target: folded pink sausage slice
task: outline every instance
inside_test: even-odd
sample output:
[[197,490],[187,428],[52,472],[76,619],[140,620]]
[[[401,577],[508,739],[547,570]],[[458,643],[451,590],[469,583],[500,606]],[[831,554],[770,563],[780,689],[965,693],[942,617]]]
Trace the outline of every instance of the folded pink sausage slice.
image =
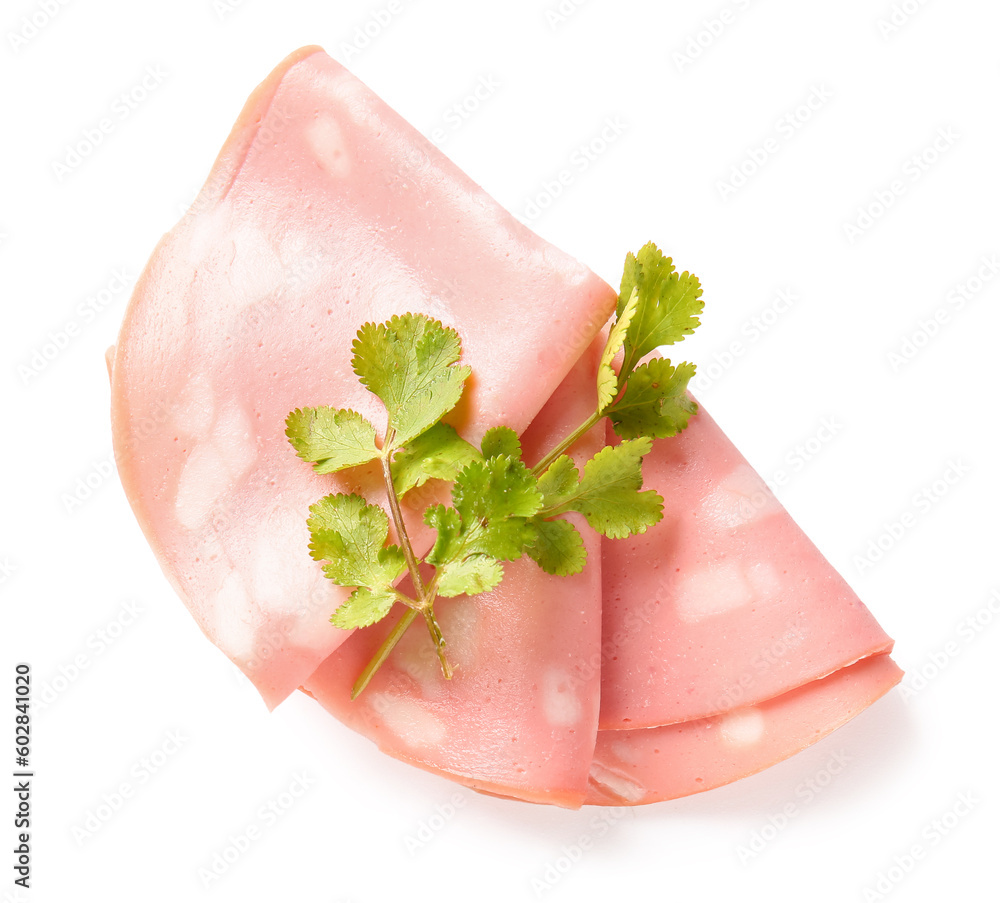
[[877,654],[791,691],[751,706],[746,706],[709,718],[641,730],[599,731],[592,767],[587,804],[618,806],[642,804],[677,798],[717,787],[761,771],[820,740],[864,710],[900,681],[902,672],[887,654]]
[[376,475],[317,476],[295,456],[284,435],[284,417],[295,408],[317,405],[352,408],[381,426],[385,414],[350,371],[351,343],[360,325],[410,311],[429,314],[458,330],[474,378],[453,420],[471,442],[500,422],[521,430],[530,422],[607,319],[614,307],[615,293],[594,274],[526,229],[367,88],[318,48],[304,48],[287,58],[250,97],[191,211],[160,243],[134,291],[111,362],[113,435],[116,458],[126,494],[161,565],[207,636],[251,678],[270,707],[281,701],[348,637],[327,621],[348,592],[327,581],[307,552],[306,510],[327,492],[359,491],[379,501]]
[[644,487],[654,489],[665,499],[664,518],[643,535],[603,543],[602,731],[642,728],[700,719],[770,699],[874,654],[891,651],[892,642],[853,591],[806,536],[719,427],[702,408],[679,436],[657,441],[643,463]]
[[[548,576],[527,557],[505,565],[504,581],[491,593],[438,601],[435,607],[457,672],[450,681],[445,680],[423,625],[415,622],[367,688],[354,702],[350,700],[351,686],[402,612],[394,611],[389,620],[358,631],[307,680],[303,689],[349,727],[375,741],[383,752],[481,791],[578,809],[588,791],[588,775],[596,741],[600,691],[601,587],[601,542],[582,518],[573,517],[589,551],[587,566],[573,577]],[[597,353],[584,356],[523,436],[526,460],[537,460],[594,410]],[[574,447],[580,465],[599,450],[604,436],[597,427]]]
[[[893,643],[705,412],[678,437],[656,442],[645,463],[646,485],[666,498],[664,520],[641,537],[602,542],[579,520],[590,562],[576,577],[548,577],[527,558],[507,565],[505,580],[492,594],[439,601],[438,613],[458,672],[445,682],[423,630],[416,624],[362,697],[351,703],[349,689],[393,621],[353,634],[334,629],[327,619],[349,592],[330,583],[307,553],[306,509],[325,493],[357,491],[381,503],[376,470],[318,477],[295,456],[283,433],[291,409],[319,404],[355,409],[380,426],[385,414],[350,371],[351,343],[360,325],[406,312],[428,313],[457,329],[474,376],[461,406],[449,417],[472,442],[501,422],[522,432],[527,451],[538,454],[593,409],[594,358],[586,351],[615,306],[615,292],[596,276],[525,229],[364,86],[317,48],[303,48],[284,61],[250,98],[190,213],[162,240],[138,283],[110,362],[115,453],[125,491],[160,564],[206,634],[251,678],[271,707],[300,685],[328,710],[389,754],[486,792],[561,805],[645,803],[707,789],[764,768],[827,734],[888,690],[901,674],[886,654]],[[431,538],[411,507],[418,553]],[[576,449],[588,458],[605,439],[591,434]]]

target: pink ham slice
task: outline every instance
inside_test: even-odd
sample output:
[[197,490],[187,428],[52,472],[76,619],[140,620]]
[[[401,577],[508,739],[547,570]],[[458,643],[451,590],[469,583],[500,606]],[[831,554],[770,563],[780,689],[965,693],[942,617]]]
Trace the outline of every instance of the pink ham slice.
[[[450,682],[444,679],[423,625],[415,623],[362,695],[351,702],[350,688],[393,624],[386,622],[358,631],[307,680],[303,689],[349,727],[375,741],[383,752],[481,791],[578,809],[587,793],[589,769],[596,741],[600,688],[600,541],[581,518],[573,520],[585,539],[589,560],[582,573],[571,577],[548,576],[527,557],[505,565],[505,579],[495,591],[468,599],[439,600],[436,606],[456,673]],[[585,355],[523,436],[526,460],[538,459],[594,410],[597,352]],[[579,466],[602,446],[601,430],[596,429],[574,446]]]
[[707,413],[702,409],[678,437],[657,441],[643,463],[644,487],[654,489],[666,500],[663,520],[641,536],[603,543],[602,730],[627,730],[701,719],[776,697],[871,655],[891,651],[892,642],[852,590],[804,534],[751,467]]
[[733,709],[724,715],[648,729],[599,732],[591,773],[591,784],[586,804],[617,806],[644,804],[677,798],[721,786],[760,771],[804,749],[853,718],[898,683],[903,673],[885,653],[863,660],[789,692],[752,706]]
[[458,329],[466,362],[474,368],[473,382],[453,420],[471,442],[500,422],[521,430],[530,422],[613,311],[615,295],[604,281],[527,230],[348,72],[317,48],[303,48],[284,61],[250,98],[190,213],[161,241],[134,291],[111,363],[114,446],[122,484],[159,562],[207,636],[251,678],[270,707],[281,701],[349,636],[327,622],[348,591],[329,583],[307,553],[306,511],[311,502],[332,491],[361,491],[378,502],[376,475],[318,477],[295,456],[284,436],[284,419],[292,408],[325,404],[356,409],[381,427],[385,414],[350,372],[351,341],[360,325],[410,311],[427,313]]
[[[664,521],[639,538],[603,543],[578,519],[590,555],[586,571],[573,578],[548,577],[528,559],[509,564],[498,590],[472,600],[441,600],[438,610],[458,673],[444,682],[425,634],[417,624],[359,701],[349,701],[350,686],[393,622],[353,634],[331,628],[327,618],[348,592],[332,586],[306,552],[306,509],[326,492],[359,491],[380,503],[376,472],[318,477],[295,456],[284,437],[284,417],[293,408],[324,403],[356,409],[380,426],[384,413],[350,372],[350,343],[359,325],[408,311],[426,312],[458,330],[475,377],[453,421],[472,442],[500,422],[522,431],[529,455],[548,447],[593,407],[594,352],[584,353],[614,308],[614,290],[520,225],[368,90],[316,47],[289,56],[250,98],[189,215],[162,240],[135,290],[110,364],[115,455],[127,495],[161,565],[207,635],[253,680],[270,707],[298,686],[389,754],[488,793],[567,806],[647,803],[697,792],[758,771],[812,743],[852,717],[898,682],[901,673],[888,657],[891,641],[704,411],[679,438],[659,441],[645,461],[646,484],[667,499]],[[589,458],[604,437],[591,435],[576,450]],[[418,546],[429,545],[429,532],[415,524]]]

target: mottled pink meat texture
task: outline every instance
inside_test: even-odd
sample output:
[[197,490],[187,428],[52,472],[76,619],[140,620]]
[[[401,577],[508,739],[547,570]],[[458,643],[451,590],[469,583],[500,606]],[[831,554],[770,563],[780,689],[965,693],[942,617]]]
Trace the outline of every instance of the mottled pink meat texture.
[[112,419],[116,459],[125,491],[160,564],[208,637],[248,675],[271,707],[287,696],[350,634],[333,628],[327,619],[349,591],[334,586],[307,553],[306,513],[310,504],[331,491],[359,491],[379,502],[376,472],[318,477],[294,455],[284,436],[284,419],[291,409],[315,404],[354,408],[382,428],[385,412],[350,371],[351,343],[359,326],[409,311],[426,313],[457,329],[475,376],[452,420],[472,442],[500,422],[521,430],[530,422],[611,314],[616,296],[603,281],[521,225],[353,76],[317,48],[303,48],[284,61],[250,98],[190,213],[158,244],[128,307],[112,362]]
[[[505,577],[495,591],[470,598],[440,599],[436,605],[451,662],[457,666],[454,678],[445,681],[428,635],[418,618],[364,692],[352,703],[350,688],[402,612],[397,609],[387,621],[357,632],[307,680],[303,689],[346,725],[375,741],[383,752],[482,791],[573,808],[583,804],[596,739],[600,689],[601,539],[578,516],[572,516],[586,543],[589,562],[580,574],[570,577],[548,576],[527,557],[504,565]],[[598,347],[581,360],[523,436],[526,461],[536,460],[583,421],[596,406],[596,366]],[[579,466],[601,448],[603,435],[597,427],[573,448]]]
[[663,520],[642,535],[603,543],[603,642],[601,730],[643,728],[703,718],[775,697],[866,657],[891,650],[892,643],[861,601],[802,531],[741,454],[703,409],[677,437],[657,441],[643,463],[644,487],[654,489],[666,500]]
[[586,804],[617,806],[644,804],[677,798],[723,785],[761,771],[818,741],[864,710],[898,683],[903,673],[886,653],[863,660],[796,689],[753,706],[745,706],[714,717],[648,729],[599,732]]
[[[161,242],[137,285],[110,362],[115,453],[123,485],[155,555],[206,634],[251,678],[271,707],[299,685],[342,721],[394,756],[484,792],[570,807],[648,803],[709,789],[763,769],[827,735],[897,684],[901,673],[887,654],[893,643],[704,410],[678,438],[657,441],[644,463],[645,485],[665,497],[664,519],[641,537],[603,542],[575,515],[588,550],[588,567],[576,577],[548,577],[528,558],[507,564],[505,580],[491,593],[436,603],[456,677],[444,681],[423,625],[416,623],[358,701],[348,699],[355,679],[399,615],[357,633],[335,630],[327,619],[350,590],[334,587],[307,553],[306,509],[325,493],[357,491],[384,505],[376,467],[320,477],[295,456],[284,436],[284,417],[294,408],[317,405],[353,408],[381,427],[385,412],[350,371],[351,343],[359,326],[406,312],[426,313],[457,329],[474,376],[460,406],[449,418],[471,442],[502,422],[522,432],[528,459],[538,457],[594,410],[595,338],[615,306],[615,292],[595,275],[524,228],[372,93],[318,48],[302,48],[283,62],[250,98],[190,213]],[[415,493],[405,506],[418,554],[433,538],[418,515],[442,486]],[[606,440],[598,428],[574,449],[581,463]]]

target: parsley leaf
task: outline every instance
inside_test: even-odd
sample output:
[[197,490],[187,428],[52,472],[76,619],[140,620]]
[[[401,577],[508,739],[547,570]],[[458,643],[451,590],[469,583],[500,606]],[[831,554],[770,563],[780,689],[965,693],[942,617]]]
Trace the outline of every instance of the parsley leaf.
[[581,572],[586,563],[587,554],[582,536],[573,524],[564,519],[546,520],[537,519],[535,524],[538,531],[536,540],[524,550],[546,573],[561,576],[567,576]]
[[387,615],[397,600],[397,594],[393,591],[385,589],[375,590],[364,587],[355,590],[344,603],[338,607],[329,620],[334,626],[345,629],[369,626],[379,621]]
[[676,435],[686,427],[690,417],[697,413],[697,405],[687,394],[687,386],[695,371],[694,365],[684,361],[675,368],[668,359],[654,358],[639,367],[630,375],[623,396],[606,412],[617,434],[626,439],[641,437],[664,438]]
[[453,492],[454,503],[464,522],[472,519],[491,520],[515,516],[530,517],[542,507],[542,496],[536,479],[520,459],[501,454],[480,462],[473,462],[466,466],[456,479]]
[[571,493],[578,485],[579,475],[573,460],[569,455],[563,454],[554,461],[538,480],[539,489],[543,494],[545,507],[551,507],[555,504],[554,499]]
[[[651,450],[652,439],[644,438],[625,440],[617,446],[606,446],[585,465],[582,478],[572,487],[565,478],[556,490],[546,495],[544,517],[552,517],[570,510],[582,513],[592,528],[603,535],[615,539],[645,532],[648,527],[662,519],[663,498],[653,491],[640,492],[642,484],[641,459]],[[568,468],[564,467],[563,474],[568,476]]]
[[660,346],[674,344],[693,332],[700,323],[698,317],[704,305],[700,299],[702,292],[698,278],[690,273],[677,273],[671,258],[666,258],[653,242],[649,242],[635,255],[627,254],[617,309],[617,317],[621,320],[629,305],[633,290],[637,290],[638,302],[627,328],[619,386],[625,381],[642,358]]
[[440,576],[437,588],[438,595],[445,597],[452,597],[460,595],[474,595],[491,590],[501,582],[503,575],[502,565],[496,559],[486,555],[472,555],[457,561],[446,564],[440,569]]
[[613,368],[613,361],[626,342],[627,332],[639,303],[639,292],[637,286],[633,286],[628,299],[621,309],[611,330],[600,360],[597,378],[598,401],[597,406],[598,413],[604,412],[618,394],[621,387],[621,380]]
[[385,545],[388,535],[388,518],[380,507],[369,504],[358,495],[337,494],[325,497],[310,507],[310,517],[308,523],[312,538],[309,548],[314,559],[327,562],[323,569],[326,576],[339,585],[384,590],[388,591],[406,568],[404,553],[397,545]]
[[438,566],[460,555],[462,549],[460,536],[462,529],[462,520],[456,509],[442,504],[437,504],[427,508],[424,513],[424,523],[436,530],[437,534],[434,546],[424,559],[429,563]]
[[378,325],[367,323],[361,327],[353,344],[353,368],[362,383],[383,401],[387,411],[389,433],[394,435],[394,447],[402,446],[428,429],[456,405],[462,394],[465,381],[471,373],[471,367],[456,365],[461,353],[460,339],[455,331],[428,317],[408,313]]
[[520,441],[516,432],[509,427],[501,426],[489,429],[484,435],[481,445],[483,457],[487,459],[505,455],[509,457],[520,459],[522,452]]
[[411,441],[394,456],[391,467],[393,482],[399,497],[433,478],[452,481],[469,462],[481,460],[481,455],[475,447],[461,438],[451,425],[439,422]]
[[353,411],[324,406],[298,409],[291,412],[286,419],[286,435],[299,457],[308,462],[313,462],[315,471],[320,474],[333,473],[347,468],[366,464],[381,455],[376,443],[375,428],[359,414]]
[[476,594],[494,587],[502,575],[501,560],[516,560],[537,537],[538,527],[528,520],[542,508],[542,496],[536,480],[521,460],[507,455],[499,455],[468,464],[456,477],[452,493],[454,506],[435,505],[425,511],[424,522],[438,531],[435,544],[425,560],[439,569],[437,589],[441,595]]
[[474,521],[465,524],[455,508],[436,504],[425,511],[425,522],[437,530],[437,537],[434,547],[424,560],[436,566],[438,573],[437,593],[444,596],[473,595],[493,588],[502,577],[502,567],[496,557],[486,553],[482,546],[482,523]]

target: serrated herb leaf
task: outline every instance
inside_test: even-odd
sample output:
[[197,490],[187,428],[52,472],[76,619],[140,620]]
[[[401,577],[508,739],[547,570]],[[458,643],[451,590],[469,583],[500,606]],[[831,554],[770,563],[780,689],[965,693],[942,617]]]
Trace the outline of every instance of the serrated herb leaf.
[[481,528],[471,544],[472,547],[500,560],[514,561],[520,558],[526,545],[533,543],[537,535],[537,529],[533,521],[525,517],[509,517],[502,519],[496,519],[481,524]]
[[379,621],[387,615],[397,600],[397,593],[388,589],[371,589],[362,587],[355,590],[344,603],[336,609],[330,620],[334,626],[344,629],[366,627]]
[[502,565],[496,559],[486,555],[470,555],[458,561],[448,563],[441,568],[437,589],[438,596],[451,597],[461,595],[474,595],[491,590],[501,582],[503,575]]
[[581,572],[586,563],[587,555],[582,536],[573,524],[563,519],[547,520],[535,519],[535,525],[538,531],[535,541],[524,550],[546,573],[561,576],[567,576]]
[[461,552],[461,544],[462,520],[457,510],[442,504],[427,507],[424,513],[424,522],[437,531],[437,535],[434,546],[424,559],[429,563],[438,567],[450,560],[455,559]]
[[638,291],[638,302],[626,332],[625,350],[619,385],[623,384],[642,358],[660,346],[674,344],[693,332],[700,323],[698,317],[704,306],[701,297],[702,291],[698,278],[688,272],[677,273],[671,258],[665,258],[653,242],[649,242],[635,255],[627,254],[617,309],[618,317],[622,317],[634,290]]
[[618,435],[627,439],[643,436],[664,438],[676,435],[686,427],[691,416],[697,413],[697,404],[687,395],[687,387],[695,372],[694,364],[684,362],[674,367],[668,359],[654,358],[636,369],[629,377],[624,393],[606,413]]
[[482,455],[486,459],[498,457],[502,455],[517,459],[521,457],[522,452],[519,438],[514,430],[504,425],[487,430],[481,443]]
[[311,506],[308,524],[312,539],[309,548],[314,559],[327,562],[323,572],[337,585],[386,589],[400,577],[407,566],[403,551],[395,545],[385,546],[388,535],[388,520],[384,511],[377,506],[368,504],[361,496],[340,494],[327,496]]
[[485,554],[502,560],[515,560],[521,556],[524,545],[534,541],[536,530],[527,520],[542,508],[542,496],[536,480],[520,459],[499,456],[470,464],[457,476],[453,489],[453,507],[434,506],[425,511],[425,522],[438,531],[437,541],[426,559],[430,564],[439,565],[474,554]]
[[542,497],[537,480],[519,458],[501,455],[467,465],[456,479],[453,492],[454,503],[464,522],[471,520],[492,520],[515,516],[530,517],[542,507]]
[[538,528],[528,520],[541,509],[542,497],[535,479],[521,460],[504,455],[470,463],[456,477],[453,493],[454,508],[436,504],[425,511],[425,522],[437,531],[436,543],[424,560],[438,568],[437,588],[440,595],[475,594],[492,588],[501,573],[499,560],[516,560],[537,537]]
[[633,286],[628,299],[618,313],[615,324],[610,331],[598,368],[597,381],[598,400],[597,405],[598,414],[603,412],[617,396],[621,388],[619,378],[612,365],[615,358],[625,343],[628,329],[639,303],[639,291],[637,286]]
[[353,345],[353,369],[363,384],[383,401],[388,415],[388,428],[395,436],[395,447],[403,446],[431,427],[455,406],[460,398],[472,368],[456,365],[462,351],[458,334],[438,321],[419,314],[403,314],[381,324],[366,323],[359,331]]
[[502,569],[495,557],[485,553],[480,543],[483,533],[481,522],[464,523],[456,509],[442,505],[429,507],[425,513],[425,522],[437,530],[437,538],[433,548],[424,560],[434,565],[438,571],[437,593],[448,597],[463,594],[474,595],[493,588],[502,576]]
[[572,510],[582,513],[592,528],[605,536],[615,539],[641,533],[662,518],[663,498],[653,491],[639,491],[642,485],[641,458],[651,450],[652,440],[648,438],[625,440],[617,446],[607,446],[599,452],[584,466],[583,475],[578,484],[569,491],[550,498],[546,497],[544,516],[549,517]]
[[539,490],[543,493],[543,503],[546,508],[550,508],[557,504],[556,499],[569,494],[575,490],[579,482],[579,474],[572,458],[565,454],[557,458],[541,476],[538,481]]
[[298,409],[291,412],[286,419],[286,435],[299,457],[313,463],[315,472],[322,474],[333,473],[347,468],[365,464],[377,458],[380,454],[376,441],[375,427],[354,411],[323,406]]
[[412,489],[419,487],[432,478],[453,481],[461,470],[468,464],[482,459],[480,452],[471,444],[462,439],[451,425],[439,422],[411,441],[393,457],[391,471],[396,491],[400,497]]

